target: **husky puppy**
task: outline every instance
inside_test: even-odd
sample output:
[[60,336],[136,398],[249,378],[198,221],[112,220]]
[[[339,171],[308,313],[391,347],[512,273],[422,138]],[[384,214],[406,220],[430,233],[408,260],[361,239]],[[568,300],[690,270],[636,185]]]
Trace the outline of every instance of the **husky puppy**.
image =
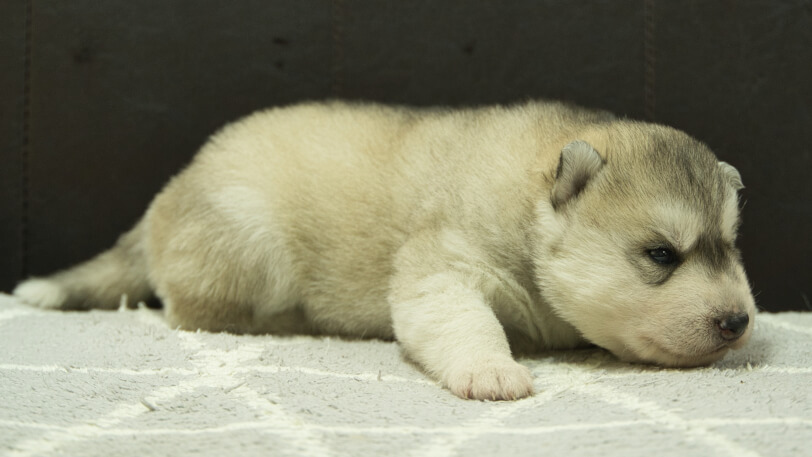
[[738,171],[686,134],[663,126],[619,119],[608,113],[548,102],[463,109],[419,109],[333,102],[313,103],[258,112],[223,128],[208,141],[192,162],[159,193],[140,222],[111,249],[71,269],[21,283],[13,293],[31,305],[60,309],[117,308],[121,294],[140,301],[154,294],[163,302],[169,325],[189,330],[326,334],[397,339],[407,355],[460,398],[515,399],[533,394],[531,372],[513,359],[511,348],[560,349],[596,344],[625,360],[678,367],[706,365],[745,343],[751,332],[756,308],[735,243],[739,218],[737,190],[743,187]]

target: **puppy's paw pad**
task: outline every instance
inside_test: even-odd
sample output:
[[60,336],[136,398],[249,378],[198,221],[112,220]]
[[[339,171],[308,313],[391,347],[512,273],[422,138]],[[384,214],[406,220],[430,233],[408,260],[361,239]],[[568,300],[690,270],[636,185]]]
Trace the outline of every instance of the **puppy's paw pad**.
[[17,286],[12,294],[21,300],[22,302],[32,306],[49,309],[58,309],[64,304],[67,298],[67,294],[63,288],[56,283],[52,281],[44,279],[30,279]]
[[514,400],[533,395],[533,377],[529,369],[509,358],[501,359],[487,359],[473,363],[464,368],[457,370],[447,378],[446,385],[455,395],[465,398],[483,400]]

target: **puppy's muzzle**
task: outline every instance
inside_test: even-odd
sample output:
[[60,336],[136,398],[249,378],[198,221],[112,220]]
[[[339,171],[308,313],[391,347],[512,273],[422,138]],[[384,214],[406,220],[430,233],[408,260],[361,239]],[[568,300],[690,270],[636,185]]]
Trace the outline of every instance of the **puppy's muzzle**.
[[725,340],[729,342],[732,342],[740,338],[747,328],[749,323],[749,316],[745,313],[738,313],[726,316],[716,321],[720,336]]

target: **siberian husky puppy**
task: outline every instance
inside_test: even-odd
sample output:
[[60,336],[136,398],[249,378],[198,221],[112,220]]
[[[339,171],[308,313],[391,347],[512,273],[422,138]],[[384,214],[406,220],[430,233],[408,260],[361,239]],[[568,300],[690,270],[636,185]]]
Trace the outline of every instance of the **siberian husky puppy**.
[[334,102],[306,104],[258,112],[223,128],[208,141],[192,162],[159,193],[139,223],[111,249],[86,262],[56,274],[23,282],[13,293],[31,305],[60,309],[116,308],[123,293],[138,301],[155,294],[163,303],[169,325],[183,329],[248,333],[312,333],[396,339],[410,358],[458,396],[479,399],[516,399],[533,394],[533,379],[528,369],[513,360],[511,348],[560,349],[596,344],[625,360],[679,367],[709,364],[748,341],[753,325],[755,305],[735,243],[739,218],[737,190],[743,187],[738,171],[686,134],[664,126],[619,119],[608,113],[548,102],[463,109],[420,109]]

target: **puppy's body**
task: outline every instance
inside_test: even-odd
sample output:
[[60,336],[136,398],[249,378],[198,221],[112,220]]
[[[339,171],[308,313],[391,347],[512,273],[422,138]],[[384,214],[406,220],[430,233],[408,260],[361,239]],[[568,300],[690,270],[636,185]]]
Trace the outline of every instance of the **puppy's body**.
[[[45,279],[34,279],[20,285],[14,293],[35,305],[67,309],[116,307],[121,293],[143,300],[153,291],[163,300],[169,325],[210,331],[323,333],[399,339],[408,355],[458,395],[479,398],[518,398],[533,391],[528,371],[512,359],[509,343],[527,348],[573,348],[590,342],[606,347],[624,359],[682,366],[709,363],[748,338],[755,306],[734,245],[738,215],[736,191],[741,182],[735,169],[717,161],[706,147],[680,132],[660,126],[617,120],[612,115],[554,103],[535,102],[517,106],[454,110],[422,110],[371,105],[309,104],[257,113],[227,127],[211,138],[194,160],[155,199],[141,222],[109,251],[88,262]],[[663,264],[652,255],[658,249],[673,253],[676,261]],[[732,315],[738,319],[731,337]]]

